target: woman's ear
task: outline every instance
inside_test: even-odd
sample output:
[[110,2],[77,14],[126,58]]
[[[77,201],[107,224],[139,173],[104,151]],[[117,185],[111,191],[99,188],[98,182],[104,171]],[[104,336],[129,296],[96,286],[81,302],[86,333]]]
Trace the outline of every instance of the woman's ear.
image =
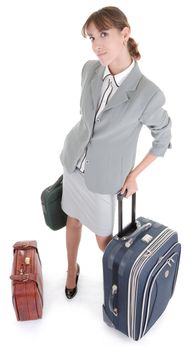
[[123,41],[126,41],[124,40],[128,41],[129,38],[131,33],[131,29],[128,27],[124,27],[121,32],[122,33]]

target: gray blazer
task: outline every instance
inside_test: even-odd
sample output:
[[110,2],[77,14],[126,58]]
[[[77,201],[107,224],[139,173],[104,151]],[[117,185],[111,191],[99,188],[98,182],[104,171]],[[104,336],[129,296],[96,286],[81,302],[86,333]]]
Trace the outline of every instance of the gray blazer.
[[140,70],[137,62],[132,70],[109,101],[99,116],[99,121],[95,121],[95,115],[102,84],[102,78],[105,67],[101,65],[99,61],[95,60],[90,60],[85,63],[82,70],[82,87],[80,103],[80,110],[81,118],[66,136],[63,148],[60,155],[61,164],[66,167],[69,174],[73,172],[79,159],[87,146],[87,151],[84,177],[86,185],[89,190],[103,194],[115,194],[121,189],[128,174],[134,166],[137,144],[140,131],[142,126],[145,125],[150,129],[153,137],[152,148],[148,151],[157,156],[163,156],[168,148],[171,148],[171,121],[167,113],[162,107],[166,101],[163,92],[151,81],[144,76]]

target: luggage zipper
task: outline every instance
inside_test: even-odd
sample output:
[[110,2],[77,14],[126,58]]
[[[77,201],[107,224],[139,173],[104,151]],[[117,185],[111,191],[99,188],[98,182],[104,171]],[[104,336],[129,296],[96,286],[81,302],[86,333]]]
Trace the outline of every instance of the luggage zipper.
[[[127,318],[128,334],[129,337],[133,337],[133,339],[135,339],[133,335],[134,335],[134,318],[136,305],[135,301],[137,285],[137,278],[143,266],[148,260],[160,245],[163,245],[168,238],[172,236],[175,231],[168,228],[165,228],[146,248],[145,250],[141,252],[141,253],[136,260],[130,272],[129,278],[128,295],[128,305],[127,310],[128,314]],[[130,295],[132,296],[131,301],[131,306],[130,303]],[[133,281],[132,283],[130,282]]]

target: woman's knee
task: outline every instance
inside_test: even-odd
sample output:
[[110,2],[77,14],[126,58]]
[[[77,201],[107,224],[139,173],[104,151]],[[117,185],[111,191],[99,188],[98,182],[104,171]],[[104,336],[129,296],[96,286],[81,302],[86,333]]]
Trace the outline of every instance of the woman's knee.
[[105,251],[105,249],[108,244],[111,240],[113,236],[111,235],[104,237],[106,236],[102,236],[96,235],[96,239],[99,247],[102,251]]
[[67,216],[67,224],[73,227],[80,228],[82,227],[82,225],[79,219],[73,217]]

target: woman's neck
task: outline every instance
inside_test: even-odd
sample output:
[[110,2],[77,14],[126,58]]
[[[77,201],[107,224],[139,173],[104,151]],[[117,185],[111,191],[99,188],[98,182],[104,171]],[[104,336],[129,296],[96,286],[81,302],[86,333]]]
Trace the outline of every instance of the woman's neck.
[[133,61],[133,60],[129,53],[128,56],[123,59],[122,59],[119,61],[117,61],[117,60],[108,65],[108,67],[112,75],[115,75],[120,73],[130,66]]

